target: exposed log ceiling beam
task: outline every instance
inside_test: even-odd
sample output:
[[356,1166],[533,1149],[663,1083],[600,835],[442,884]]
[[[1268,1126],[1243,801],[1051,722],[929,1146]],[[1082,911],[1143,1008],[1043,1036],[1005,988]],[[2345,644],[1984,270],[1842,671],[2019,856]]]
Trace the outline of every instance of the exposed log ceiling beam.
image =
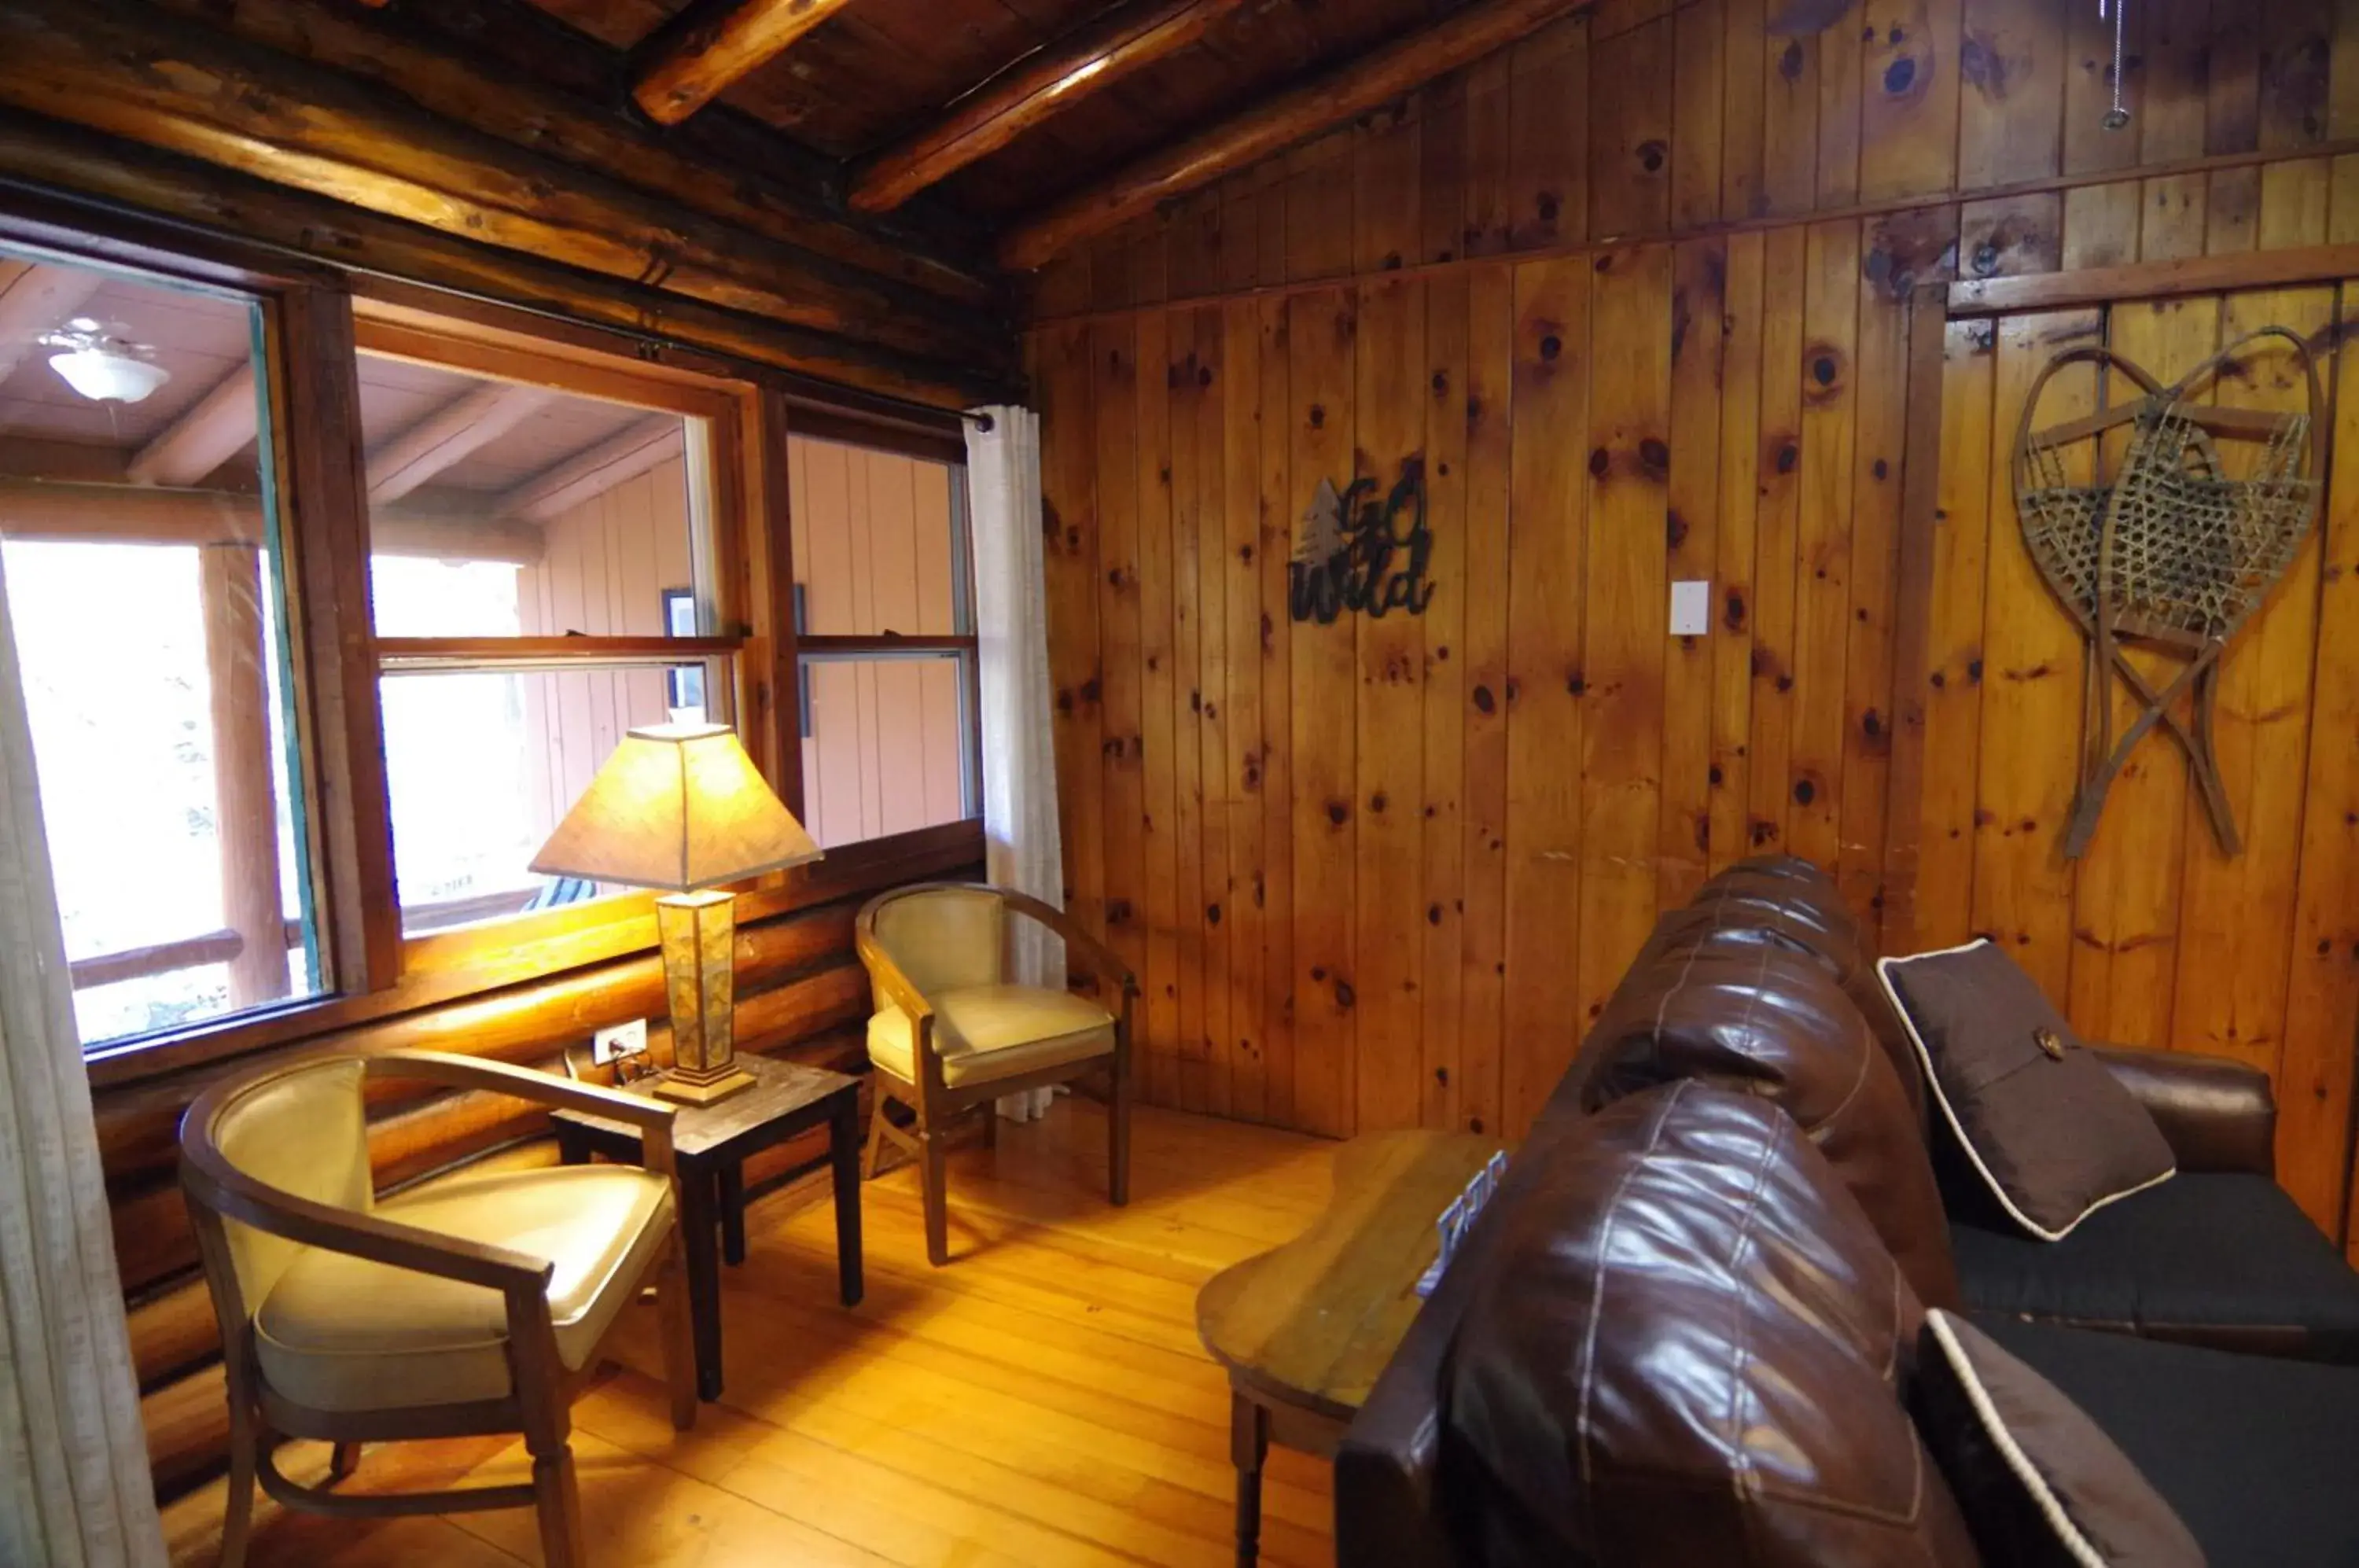
[[[929,254],[936,241],[898,223],[872,230],[827,210],[822,199],[772,172],[780,158],[759,159],[745,143],[771,134],[748,117],[709,115],[692,128],[660,134],[612,109],[585,84],[610,80],[620,57],[516,0],[464,0],[463,17],[450,5],[411,0],[397,14],[358,14],[308,0],[244,0],[226,9],[212,0],[155,0],[162,7],[313,64],[369,78],[429,111],[506,141],[623,180],[767,237],[935,294],[976,304],[995,300],[998,287],[981,272]],[[520,58],[539,63],[540,75],[512,69]],[[781,136],[773,154],[794,150]]]
[[[944,359],[1004,365],[1010,345],[988,318],[710,220],[594,173],[549,159],[400,103],[369,86],[118,0],[15,0],[0,12],[0,103],[296,187],[477,242],[663,289],[739,311]],[[144,71],[123,71],[126,59],[141,60]]]
[[1034,269],[1078,241],[1103,233],[1160,204],[1400,96],[1438,75],[1468,64],[1563,16],[1593,8],[1596,0],[1482,0],[1439,23],[1388,43],[1320,80],[1280,94],[1188,140],[1147,156],[1099,184],[1012,228],[1001,241],[1000,258],[1013,268]]
[[502,495],[492,508],[499,515],[539,521],[548,520],[669,460],[685,454],[685,436],[679,419],[658,415],[634,424],[619,434],[574,454]]
[[256,438],[259,416],[254,371],[250,365],[233,371],[165,430],[154,438],[128,463],[125,476],[134,484],[183,486],[197,485]]
[[23,261],[0,260],[0,380],[5,380],[38,346],[38,338],[73,316],[101,285],[104,276],[95,270]]
[[664,29],[651,44],[647,63],[633,89],[634,99],[651,118],[669,125],[687,119],[729,86],[778,55],[847,5],[851,0],[732,0],[719,8],[699,5],[683,15],[680,25]]
[[446,469],[512,429],[556,396],[544,388],[495,382],[473,388],[424,417],[368,456],[366,467],[369,499],[373,506],[399,500]]
[[1011,68],[968,96],[940,123],[870,161],[854,182],[850,200],[855,209],[874,212],[888,212],[961,169],[988,156],[1079,101],[1200,39],[1213,23],[1239,8],[1245,0],[1133,0]]
[[[0,537],[18,540],[209,546],[228,544],[257,549],[265,539],[262,499],[249,493],[0,477]],[[528,566],[543,559],[545,539],[538,524],[424,503],[422,499],[396,505],[372,516],[370,544],[375,553],[448,560],[496,561]]]
[[0,181],[14,185],[9,199],[69,224],[90,221],[88,208],[49,193],[61,189],[299,256],[573,319],[645,339],[668,340],[823,381],[951,409],[1021,396],[1005,356],[990,354],[963,361],[924,357],[705,303],[636,282],[560,265],[536,255],[468,244],[443,233],[128,140],[97,134],[0,106]]

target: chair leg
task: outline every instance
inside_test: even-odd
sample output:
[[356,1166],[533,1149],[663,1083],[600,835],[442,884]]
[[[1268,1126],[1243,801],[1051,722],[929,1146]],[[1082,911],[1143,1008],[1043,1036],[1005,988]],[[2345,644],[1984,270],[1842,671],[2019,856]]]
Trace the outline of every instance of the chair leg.
[[330,1474],[335,1481],[346,1480],[356,1472],[360,1459],[362,1445],[357,1442],[340,1442],[332,1444],[330,1467]]
[[692,1312],[683,1236],[676,1229],[657,1273],[656,1287],[665,1377],[670,1397],[672,1423],[677,1431],[689,1432],[695,1423],[698,1401],[698,1377],[694,1355]]
[[553,1450],[535,1454],[532,1474],[544,1568],[588,1568],[582,1544],[582,1531],[577,1478],[570,1443],[560,1441]]
[[887,1111],[888,1098],[881,1090],[873,1094],[870,1134],[864,1161],[864,1180],[875,1181],[880,1172],[889,1121]]
[[922,1200],[929,1263],[939,1268],[949,1261],[947,1236],[947,1199],[945,1150],[940,1138],[930,1126],[919,1128],[922,1167]]
[[1126,1060],[1118,1054],[1110,1067],[1111,1081],[1108,1108],[1109,1200],[1114,1206],[1126,1206],[1128,1201],[1132,1092]]
[[221,1568],[244,1568],[251,1528],[256,1477],[257,1432],[252,1414],[239,1408],[234,1392],[230,1432],[230,1461],[219,1563]]
[[998,1111],[998,1101],[985,1101],[982,1107],[984,1123],[983,1144],[987,1150],[995,1150],[999,1142],[999,1124],[1002,1119]]

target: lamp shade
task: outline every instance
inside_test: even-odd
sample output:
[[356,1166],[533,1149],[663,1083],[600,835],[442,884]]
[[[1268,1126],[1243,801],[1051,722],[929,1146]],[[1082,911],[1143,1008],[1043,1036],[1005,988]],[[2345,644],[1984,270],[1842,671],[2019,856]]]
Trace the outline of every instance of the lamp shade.
[[819,859],[822,851],[763,779],[731,728],[717,724],[663,724],[630,730],[533,859],[529,868],[537,873],[681,892],[699,889]]

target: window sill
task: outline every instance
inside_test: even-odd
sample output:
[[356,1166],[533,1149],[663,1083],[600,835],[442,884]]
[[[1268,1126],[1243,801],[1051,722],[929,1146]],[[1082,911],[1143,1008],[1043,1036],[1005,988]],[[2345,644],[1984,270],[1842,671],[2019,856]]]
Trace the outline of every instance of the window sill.
[[[652,894],[636,894],[409,940],[404,945],[403,973],[392,986],[372,993],[326,997],[99,1047],[84,1058],[93,1090],[117,1089],[182,1070],[253,1052],[305,1042],[325,1034],[595,965],[651,953],[657,948]],[[811,866],[764,880],[741,892],[735,915],[742,925],[945,874],[982,861],[984,843],[981,819],[972,819],[842,846]]]

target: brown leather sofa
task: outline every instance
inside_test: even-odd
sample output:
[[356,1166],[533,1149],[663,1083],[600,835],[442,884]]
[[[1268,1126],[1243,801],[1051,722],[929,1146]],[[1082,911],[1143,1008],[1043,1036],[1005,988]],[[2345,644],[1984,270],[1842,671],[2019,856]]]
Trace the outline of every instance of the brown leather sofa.
[[[1886,1392],[1805,1358],[1781,1369],[1805,1397],[1765,1419],[1806,1474],[1781,1488],[1735,1488],[1761,1508],[1732,1522],[1706,1508],[1690,1538],[1644,1522],[1730,1490],[1680,1491],[1691,1479],[1658,1450],[1687,1423],[1599,1389],[1707,1389],[1700,1408],[1736,1410],[1760,1395],[1728,1353],[1733,1334],[1756,1357],[1821,1342],[1705,1293],[1662,1289],[1646,1268],[1604,1294],[1598,1270],[1637,1255],[1670,1274],[1716,1221],[1686,1215],[1678,1248],[1631,1245],[1623,1213],[1634,1179],[1629,1129],[1680,1094],[1695,1149],[1737,1149],[1760,1192],[1796,1192],[1767,1236],[1720,1236],[1761,1267],[1810,1259],[1796,1278],[1862,1281],[1880,1256],[1909,1305],[1959,1309],[2082,1405],[2189,1522],[2214,1566],[2359,1563],[2359,1279],[2273,1182],[2274,1107],[2266,1076],[2233,1062],[2174,1054],[2106,1051],[2107,1066],[2154,1114],[2180,1162],[2178,1178],[2104,1210],[2054,1245],[2009,1235],[1951,1171],[1929,1127],[1914,1051],[1897,1039],[1850,919],[1828,880],[1801,862],[1772,859],[1733,868],[1662,920],[1616,991],[1344,1442],[1336,1468],[1338,1563],[1356,1565],[1960,1562],[1953,1538],[1822,1539],[1810,1519],[1859,1514],[1846,1449],[1813,1465],[1807,1421],[1888,1425],[1905,1403],[1910,1334],[1890,1331]],[[1829,1512],[1768,1503],[1822,1484],[1840,1496]],[[1647,1310],[1608,1324],[1597,1302],[1635,1299]],[[1798,1528],[1813,1545],[1799,1559],[1768,1550]],[[1763,1118],[1799,1134],[1767,1155]],[[1571,1463],[1587,1482],[1551,1489],[1546,1477]],[[1565,1368],[1584,1355],[1577,1389]]]

